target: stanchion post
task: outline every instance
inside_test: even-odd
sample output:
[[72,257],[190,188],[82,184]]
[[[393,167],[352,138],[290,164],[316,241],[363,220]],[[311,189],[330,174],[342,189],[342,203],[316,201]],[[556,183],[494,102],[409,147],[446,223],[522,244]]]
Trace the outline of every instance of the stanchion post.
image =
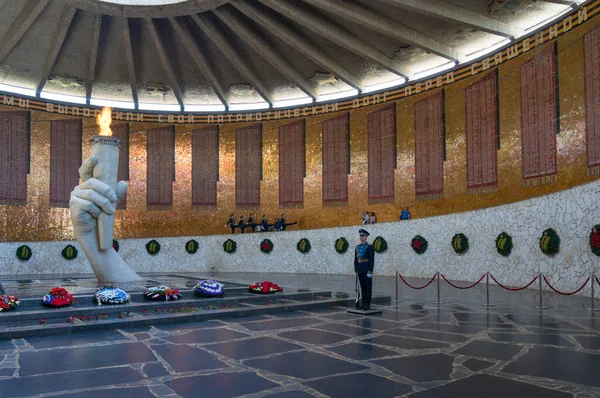
[[600,311],[600,309],[596,309],[595,306],[595,289],[596,279],[595,274],[592,274],[591,281],[592,284],[591,289],[592,289],[591,294],[591,306],[588,310],[592,312],[596,312]]
[[395,277],[395,302],[398,303],[399,301],[399,270],[398,268]]
[[543,305],[543,294],[542,287],[543,277],[543,273],[540,272],[538,276],[539,278],[539,306],[535,306],[536,309],[540,309],[540,310],[544,309],[548,309],[548,307]]
[[440,273],[438,270],[437,275],[437,301],[433,303],[438,305],[443,304],[445,303],[442,300],[441,302],[440,291]]
[[484,304],[481,305],[488,308],[495,306],[494,304],[490,304],[489,289],[489,270],[486,274],[486,303]]

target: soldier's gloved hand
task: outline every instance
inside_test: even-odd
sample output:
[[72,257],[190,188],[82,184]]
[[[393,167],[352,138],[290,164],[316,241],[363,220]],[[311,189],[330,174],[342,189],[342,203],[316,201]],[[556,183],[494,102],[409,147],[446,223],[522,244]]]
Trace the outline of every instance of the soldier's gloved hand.
[[372,278],[373,277],[373,273],[372,272],[368,272],[367,275],[368,278]]

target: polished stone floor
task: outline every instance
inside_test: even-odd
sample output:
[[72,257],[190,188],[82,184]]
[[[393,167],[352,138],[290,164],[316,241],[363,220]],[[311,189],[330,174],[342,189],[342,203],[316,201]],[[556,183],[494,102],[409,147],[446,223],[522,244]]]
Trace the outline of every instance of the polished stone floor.
[[[71,397],[264,397],[397,397],[600,397],[600,314],[587,313],[585,299],[545,297],[551,308],[542,312],[533,308],[537,299],[535,291],[521,293],[521,303],[517,306],[508,293],[493,292],[497,307],[486,309],[480,305],[481,290],[465,296],[444,289],[446,304],[435,305],[436,290],[433,285],[429,292],[412,292],[402,289],[400,295],[404,301],[381,307],[384,314],[367,317],[347,314],[345,308],[335,307],[308,311],[206,321],[200,323],[102,331],[79,334],[0,341],[0,397],[50,396]],[[332,290],[351,291],[353,279],[343,276],[315,276],[299,275],[276,278],[270,279],[284,286],[302,283],[321,288],[329,284]],[[394,281],[379,277],[375,286],[394,295]],[[261,280],[260,275],[229,275],[234,280]]]

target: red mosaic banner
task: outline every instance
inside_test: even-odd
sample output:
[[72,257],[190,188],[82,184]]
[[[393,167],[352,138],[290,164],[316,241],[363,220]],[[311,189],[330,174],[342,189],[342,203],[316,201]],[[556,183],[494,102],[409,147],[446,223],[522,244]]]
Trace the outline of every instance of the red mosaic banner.
[[532,59],[520,67],[521,117],[522,141],[522,165],[524,185],[529,186],[556,181],[557,167],[556,136],[558,125],[557,121],[556,62],[554,45],[549,45],[538,51]]
[[346,204],[348,200],[348,192],[349,156],[349,124],[348,113],[338,117],[324,121],[322,124],[322,180],[323,200],[324,206],[334,206],[338,204]]
[[217,205],[217,183],[219,176],[219,149],[218,126],[213,126],[192,131],[192,206],[208,206],[213,207]]
[[172,185],[175,180],[175,135],[174,126],[168,126],[159,128],[148,130],[147,135],[147,208],[151,210],[167,210],[171,208],[173,200]]
[[495,191],[498,183],[497,170],[498,125],[497,76],[497,72],[492,72],[482,79],[467,87],[465,91],[466,101],[466,136],[467,158],[467,191],[471,194],[476,194]]
[[395,119],[395,106],[391,105],[368,114],[367,119],[368,151],[368,179],[369,203],[393,202],[394,198],[394,172],[396,165],[396,142]]
[[53,207],[59,207],[68,208],[70,198],[70,194],[74,187],[79,184],[79,176],[78,171],[82,162],[82,124],[81,120],[59,120],[51,122],[50,133],[50,205]]
[[444,108],[443,91],[441,90],[434,94],[414,104],[415,134],[415,176],[416,200],[422,200],[435,199],[443,197],[444,183],[443,171],[444,151]]
[[299,206],[303,204],[305,168],[305,127],[304,120],[279,127],[279,204],[283,207],[290,207]]
[[262,136],[260,124],[245,128],[236,131],[236,204],[237,208],[254,208],[260,206],[260,182],[262,178]]
[[0,205],[26,205],[27,197],[27,175],[29,171],[30,142],[29,137],[29,112],[20,112],[0,112]]
[[600,27],[597,27],[584,36],[585,76],[585,95],[586,117],[586,141],[587,157],[588,175],[596,175],[600,174]]
[[[119,159],[118,176],[117,181],[129,181],[129,124],[118,124],[116,125],[111,125],[111,129],[113,132],[113,136],[120,139]],[[119,201],[118,210],[125,210],[126,208],[127,195]]]

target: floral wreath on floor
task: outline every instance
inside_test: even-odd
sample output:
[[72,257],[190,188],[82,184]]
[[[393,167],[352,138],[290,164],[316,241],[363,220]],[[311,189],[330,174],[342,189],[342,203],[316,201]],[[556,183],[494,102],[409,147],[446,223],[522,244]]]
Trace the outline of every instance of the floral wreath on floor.
[[22,245],[17,249],[16,254],[17,258],[18,258],[23,261],[26,261],[30,259],[32,255],[32,251],[31,250],[28,246],[24,245]]
[[187,253],[191,254],[195,254],[197,251],[199,247],[199,245],[197,241],[193,239],[186,242],[185,248]]
[[348,241],[344,238],[342,236],[335,241],[335,246],[334,246],[337,253],[341,254],[345,253],[348,249],[349,245]]
[[68,260],[71,260],[76,258],[78,254],[78,252],[76,248],[72,245],[67,245],[62,251],[61,253],[62,257]]
[[56,308],[60,308],[68,306],[73,303],[77,303],[76,299],[69,293],[67,289],[60,287],[55,287],[50,290],[48,294],[44,296],[42,300],[43,304],[49,307]]
[[121,289],[112,287],[104,287],[104,288],[95,293],[95,301],[99,304],[104,304],[117,305],[126,303],[130,301],[130,296],[126,292]]
[[161,246],[158,241],[154,240],[150,240],[145,246],[147,251],[150,255],[154,255],[158,254],[161,248]]
[[263,294],[267,294],[279,292],[283,292],[283,288],[280,287],[276,284],[269,281],[258,282],[253,284],[249,286],[249,291],[252,293]]
[[589,242],[592,253],[598,256],[600,256],[600,224],[598,224],[593,227],[591,232],[590,235]]
[[197,283],[193,288],[195,295],[203,297],[224,297],[224,285],[214,280],[204,280]]
[[304,254],[309,252],[311,250],[311,246],[310,242],[307,238],[303,238],[297,242],[297,249],[299,252]]
[[228,239],[223,243],[223,247],[224,251],[230,254],[231,254],[235,252],[237,247],[237,243],[233,240],[232,239]]
[[559,252],[560,242],[560,238],[554,229],[550,228],[544,230],[542,235],[539,239],[539,244],[540,248],[544,254],[551,255],[555,254]]
[[418,254],[422,254],[426,251],[428,247],[428,243],[426,239],[420,235],[416,235],[412,240],[411,242],[411,246],[414,251]]
[[150,300],[157,301],[172,301],[177,300],[182,298],[182,294],[177,290],[161,285],[160,286],[152,287],[148,288],[143,294],[145,298]]
[[120,247],[118,240],[114,239],[113,238],[113,242],[112,246],[115,251],[118,252]]
[[451,244],[455,252],[455,253],[460,254],[464,253],[468,250],[469,246],[469,242],[467,236],[462,233],[458,233],[453,236]]
[[509,234],[505,232],[501,232],[496,239],[496,246],[497,252],[503,256],[509,256],[511,252],[513,247],[512,238]]
[[386,240],[382,237],[381,236],[377,236],[373,242],[373,244],[375,252],[380,253],[387,251],[388,247]]
[[272,251],[274,246],[271,240],[267,239],[265,239],[261,242],[260,247],[261,252],[268,254],[269,253]]
[[19,299],[17,297],[8,295],[0,295],[0,312],[14,310],[20,303]]

